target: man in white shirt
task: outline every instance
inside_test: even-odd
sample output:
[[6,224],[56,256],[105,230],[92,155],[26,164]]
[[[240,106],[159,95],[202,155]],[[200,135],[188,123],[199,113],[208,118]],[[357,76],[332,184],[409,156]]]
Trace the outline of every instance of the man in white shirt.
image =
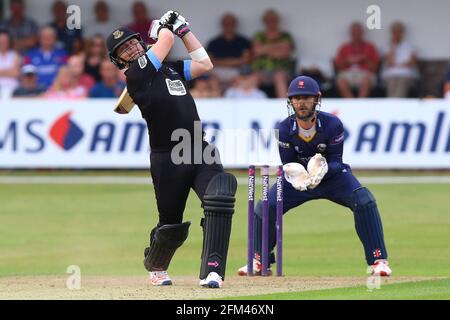
[[404,38],[405,26],[400,22],[394,22],[391,27],[391,40],[390,47],[384,58],[384,67],[382,73],[382,77],[385,83],[388,97],[408,97],[410,90],[414,87],[418,75],[416,67],[417,63],[415,53],[412,47]]

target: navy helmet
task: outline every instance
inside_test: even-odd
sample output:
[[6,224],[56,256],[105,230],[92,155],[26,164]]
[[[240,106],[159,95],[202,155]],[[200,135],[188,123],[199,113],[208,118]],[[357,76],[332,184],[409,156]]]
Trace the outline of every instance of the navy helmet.
[[135,32],[129,28],[125,27],[120,27],[112,32],[108,37],[106,41],[107,47],[111,61],[121,70],[127,66],[125,62],[121,61],[119,57],[117,56],[116,51],[119,47],[127,41],[133,38],[137,39],[145,50],[146,46],[141,37],[139,33]]
[[294,117],[295,115],[295,111],[292,105],[291,98],[295,96],[312,96],[316,97],[314,107],[315,112],[319,112],[318,108],[321,104],[321,93],[320,88],[316,80],[308,76],[299,76],[292,80],[289,86],[287,95],[288,99],[288,112],[289,116]]
[[291,98],[293,96],[321,96],[320,88],[317,82],[313,78],[306,76],[299,76],[292,80],[288,88],[288,98]]

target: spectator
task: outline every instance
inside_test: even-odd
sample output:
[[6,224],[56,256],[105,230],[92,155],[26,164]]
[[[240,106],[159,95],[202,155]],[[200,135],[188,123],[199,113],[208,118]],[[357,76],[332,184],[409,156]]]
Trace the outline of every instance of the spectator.
[[132,12],[134,20],[128,27],[134,31],[139,33],[143,41],[147,44],[152,44],[156,42],[148,36],[148,31],[151,25],[152,21],[149,17],[146,5],[140,1],[136,1],[132,7]]
[[110,98],[119,97],[125,87],[125,82],[119,81],[119,71],[113,63],[108,59],[102,61],[100,68],[100,72],[102,79],[101,83],[96,84],[91,90],[89,96],[93,98]]
[[221,20],[222,32],[219,36],[211,40],[207,46],[207,50],[215,67],[212,71],[221,81],[225,85],[227,85],[231,79],[235,78],[239,73],[239,67],[248,64],[250,61],[251,44],[249,40],[243,36],[237,33],[237,28],[238,22],[236,17],[231,13],[227,13],[223,15]]
[[100,65],[103,60],[107,57],[106,46],[104,38],[100,35],[96,35],[88,39],[86,49],[85,72],[90,75],[94,78],[96,82],[101,82],[100,69]]
[[376,83],[376,75],[379,63],[379,56],[374,45],[364,40],[364,34],[363,27],[360,23],[356,22],[350,26],[351,42],[347,43],[340,47],[335,62],[337,73],[337,85],[339,92],[342,97],[351,98],[353,97],[352,89],[357,90],[359,98],[368,97],[372,88]]
[[13,49],[12,40],[7,30],[0,30],[0,96],[5,97],[10,97],[15,89],[18,87],[18,79],[20,72],[21,59],[17,51]]
[[90,38],[96,35],[100,35],[104,38],[107,38],[111,31],[116,28],[116,24],[109,19],[109,6],[105,1],[101,0],[95,3],[94,8],[95,16],[95,20],[87,23],[84,29],[84,36]]
[[38,81],[47,88],[51,85],[60,67],[66,64],[67,60],[67,54],[65,50],[56,48],[56,33],[54,29],[50,27],[43,27],[39,33],[39,47],[31,50],[25,55],[25,64],[32,64],[37,67]]
[[274,86],[276,97],[282,98],[286,96],[288,78],[292,75],[295,69],[295,62],[292,58],[292,54],[295,46],[292,36],[287,32],[280,30],[280,18],[278,14],[275,10],[269,10],[264,13],[262,19],[266,30],[256,33],[253,39],[253,51],[255,58],[252,64],[253,69],[258,72],[262,84]]
[[72,29],[67,28],[67,6],[64,1],[58,0],[53,3],[52,11],[54,19],[54,21],[49,25],[56,30],[57,34],[58,43],[58,47],[67,50],[65,51],[72,55],[74,48],[74,43],[80,41],[82,38],[82,29]]
[[37,72],[37,68],[32,65],[24,65],[21,69],[20,86],[13,92],[13,97],[37,97],[46,91],[45,87],[38,84]]
[[447,71],[446,81],[445,82],[444,87],[444,91],[443,95],[445,97],[443,98],[450,99],[450,66]]
[[21,53],[24,53],[29,50],[35,47],[37,43],[37,33],[38,27],[36,23],[31,19],[25,16],[25,6],[23,0],[10,0],[10,9],[11,17],[0,24],[0,28],[8,30],[11,37],[14,41],[14,48]]
[[95,84],[94,78],[90,75],[86,73],[84,69],[85,61],[84,57],[80,55],[72,55],[68,60],[67,66],[70,74],[74,81],[79,85],[83,86],[86,90],[88,93]]
[[88,95],[86,89],[82,86],[76,83],[76,81],[71,75],[67,66],[60,67],[56,78],[52,86],[48,89],[44,95],[45,98],[54,99],[77,99],[84,98]]
[[399,22],[394,22],[391,27],[391,41],[389,50],[384,57],[384,69],[382,73],[382,77],[386,85],[388,97],[408,97],[410,90],[414,87],[418,76],[416,67],[417,63],[416,56],[412,47],[404,38],[404,33],[405,29],[403,24]]
[[258,76],[252,71],[251,67],[247,66],[242,66],[239,71],[239,75],[235,81],[233,86],[229,88],[225,91],[224,98],[240,99],[245,98],[262,99],[267,98],[267,94],[258,88]]
[[193,86],[190,90],[191,95],[195,98],[213,98],[222,96],[220,88],[220,82],[217,77],[214,77],[210,75],[204,75],[197,78],[193,81]]

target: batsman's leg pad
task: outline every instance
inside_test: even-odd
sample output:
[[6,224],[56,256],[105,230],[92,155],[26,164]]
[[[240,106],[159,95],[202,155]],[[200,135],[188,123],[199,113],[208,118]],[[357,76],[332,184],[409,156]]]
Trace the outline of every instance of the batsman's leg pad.
[[366,187],[361,187],[353,191],[352,196],[352,207],[354,215],[355,227],[358,235],[364,247],[366,258],[368,265],[372,265],[376,259],[387,259],[387,252],[385,246],[383,230],[381,219],[374,196],[372,194]]
[[237,185],[236,177],[228,173],[219,173],[212,178],[208,185],[203,199],[204,217],[201,222],[203,230],[203,243],[201,268],[200,273],[200,279],[205,279],[210,272],[217,272],[224,280],[226,264],[232,221],[232,216],[234,212],[235,196]]
[[171,259],[176,251],[185,241],[188,235],[188,230],[191,223],[189,221],[179,224],[169,224],[155,227],[150,234],[150,247],[145,248],[144,257],[144,266],[149,271],[164,271],[168,269]]

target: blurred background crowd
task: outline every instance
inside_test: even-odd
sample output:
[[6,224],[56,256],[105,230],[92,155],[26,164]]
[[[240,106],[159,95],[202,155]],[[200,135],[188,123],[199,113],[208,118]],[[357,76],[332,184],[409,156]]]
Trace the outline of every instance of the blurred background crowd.
[[[282,29],[282,16],[273,8],[262,13],[260,30],[252,35],[243,34],[239,28],[239,17],[232,13],[224,13],[220,18],[221,33],[214,35],[204,44],[215,66],[211,73],[192,81],[190,88],[192,95],[197,98],[215,98],[222,97],[231,99],[254,98],[285,98],[289,81],[299,74],[309,75],[317,80],[325,97],[361,98],[372,97],[425,98],[450,98],[450,67],[439,65],[432,65],[420,60],[415,50],[416,43],[410,43],[404,38],[408,30],[401,20],[390,24],[390,38],[385,39],[387,49],[379,48],[365,38],[365,26],[360,22],[352,22],[348,27],[348,36],[336,50],[334,56],[330,57],[333,67],[333,75],[327,75],[318,66],[299,67],[299,58],[295,53],[296,44],[291,31]],[[6,13],[0,14],[0,92],[3,97],[43,97],[52,99],[110,98],[119,96],[125,86],[125,76],[109,61],[104,40],[118,25],[110,19],[110,7],[106,1],[91,1],[95,18],[80,29],[67,29],[67,2],[55,0],[50,8],[53,20],[46,23],[39,23],[26,14],[26,3],[22,0],[10,0]],[[154,17],[148,4],[139,1],[129,4],[133,19],[127,26],[140,33],[143,40],[150,44],[154,42],[148,38],[147,32]],[[440,72],[434,72],[433,68],[447,69]]]

